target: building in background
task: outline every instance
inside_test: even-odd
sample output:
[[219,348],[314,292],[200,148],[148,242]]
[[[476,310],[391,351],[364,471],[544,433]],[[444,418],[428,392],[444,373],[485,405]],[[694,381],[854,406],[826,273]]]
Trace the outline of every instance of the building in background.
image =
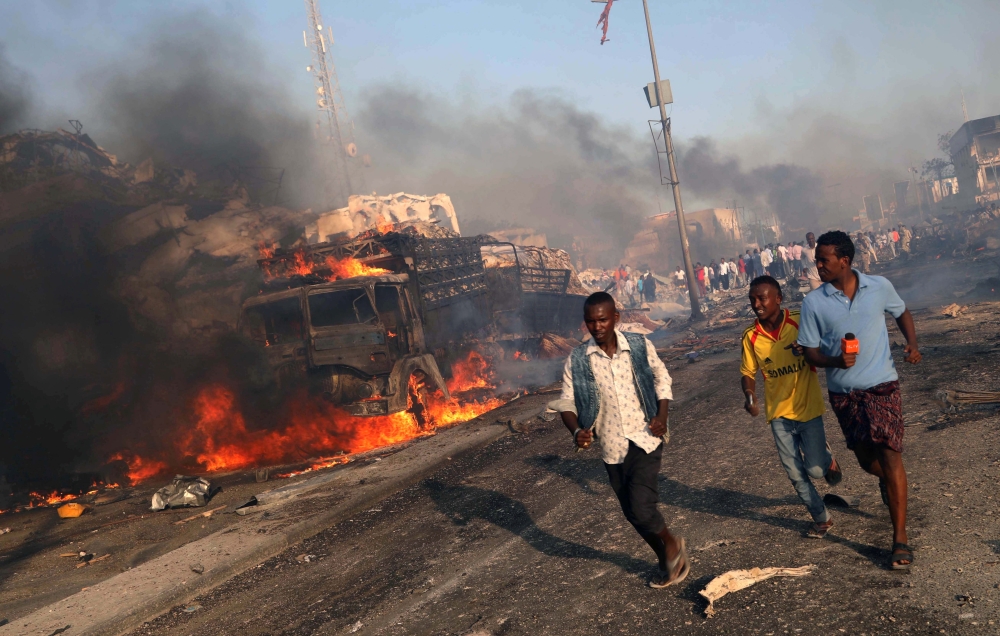
[[[692,260],[707,263],[722,256],[733,257],[759,241],[748,234],[754,234],[753,228],[748,232],[738,210],[713,208],[691,212],[684,212]],[[633,267],[651,268],[655,271],[672,271],[682,263],[675,211],[647,218],[626,249],[622,262]],[[759,228],[764,235],[763,242],[774,242],[780,234],[778,227],[772,227],[773,223]]]
[[[1000,171],[1000,115],[966,121],[949,140],[949,150],[954,167],[958,193],[963,205],[973,207],[989,202],[1000,200],[1000,183],[997,178]],[[942,184],[945,189],[949,186]]]

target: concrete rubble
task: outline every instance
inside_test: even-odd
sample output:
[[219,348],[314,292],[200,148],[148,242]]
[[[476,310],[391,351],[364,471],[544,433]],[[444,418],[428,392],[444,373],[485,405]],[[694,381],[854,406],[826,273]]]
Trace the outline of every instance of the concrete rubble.
[[389,224],[406,224],[414,222],[428,222],[439,223],[456,234],[461,234],[455,207],[447,194],[428,196],[414,195],[400,192],[392,195],[350,195],[347,207],[320,214],[314,225],[307,226],[306,231],[310,243],[325,242],[336,236],[353,237],[365,231]]

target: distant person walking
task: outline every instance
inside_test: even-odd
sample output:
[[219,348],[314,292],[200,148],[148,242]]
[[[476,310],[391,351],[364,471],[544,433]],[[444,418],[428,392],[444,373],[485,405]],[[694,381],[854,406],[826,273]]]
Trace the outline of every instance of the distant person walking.
[[770,249],[770,245],[763,248],[760,252],[760,259],[761,269],[757,276],[771,273],[771,268],[773,261],[773,255]]
[[643,335],[620,332],[617,328],[620,317],[611,296],[598,291],[584,302],[584,321],[592,338],[573,350],[565,364],[561,397],[554,405],[578,448],[588,449],[595,438],[600,440],[602,456],[611,486],[628,521],[657,555],[659,570],[647,583],[654,588],[663,588],[681,583],[691,571],[684,539],[671,534],[657,506],[659,502],[658,484],[663,448],[668,438],[668,409],[672,395],[670,375],[650,342]]
[[780,460],[792,484],[814,521],[805,534],[812,538],[823,538],[833,524],[832,518],[810,479],[824,478],[832,486],[841,482],[842,474],[827,445],[822,415],[825,409],[817,372],[806,361],[796,340],[799,334],[799,312],[781,308],[782,292],[777,280],[769,276],[761,276],[750,283],[749,300],[758,320],[743,332],[742,341],[741,387],[745,397],[744,409],[754,418],[761,412],[755,396],[757,371],[761,371],[764,381],[766,418],[771,427]]
[[904,253],[909,254],[911,250],[910,245],[912,238],[912,232],[904,225],[900,223],[899,229],[901,240],[900,250]]
[[648,271],[645,278],[644,287],[644,291],[646,296],[646,300],[648,303],[652,303],[656,301],[656,295],[657,281],[653,275],[652,271]]
[[755,278],[763,274],[761,255],[760,251],[754,248],[752,258],[752,273],[751,278]]
[[[826,368],[830,404],[838,419],[849,449],[854,451],[860,465],[865,471],[878,477],[883,501],[889,508],[893,529],[893,541],[890,562],[891,569],[908,569],[914,559],[913,550],[908,544],[906,528],[907,500],[907,478],[902,458],[904,427],[898,377],[891,355],[884,313],[893,316],[907,343],[903,349],[906,361],[914,365],[921,360],[913,318],[891,283],[883,277],[866,275],[852,268],[856,248],[845,232],[835,231],[823,234],[817,242],[816,263],[824,284],[818,291],[808,294],[803,301],[798,343],[804,347],[806,360],[814,366]],[[841,342],[851,333],[858,342],[858,353],[843,352]]]
[[812,290],[817,289],[822,283],[816,266],[815,257],[816,245],[814,233],[810,232],[806,236],[807,245],[802,247],[801,262],[803,270]]
[[792,242],[789,251],[790,263],[791,261],[794,276],[797,277],[802,274],[802,265],[801,261],[802,253],[802,245],[798,242]]
[[871,249],[867,239],[862,232],[859,231],[855,237],[855,241],[856,252],[860,253],[862,266],[861,271],[866,274],[870,272],[871,262]]
[[673,276],[677,289],[680,290],[686,286],[685,279],[686,281],[686,276],[684,271],[681,266],[677,266]]

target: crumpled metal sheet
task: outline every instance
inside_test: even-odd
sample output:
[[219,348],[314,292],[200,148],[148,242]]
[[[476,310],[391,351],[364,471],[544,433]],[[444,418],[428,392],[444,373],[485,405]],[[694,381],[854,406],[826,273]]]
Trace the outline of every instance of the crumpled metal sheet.
[[202,477],[178,475],[167,485],[160,489],[153,495],[151,509],[157,511],[167,508],[190,507],[201,507],[206,505],[216,490],[212,483]]
[[778,567],[754,568],[747,570],[735,570],[729,571],[713,579],[698,593],[710,602],[705,611],[706,619],[715,615],[714,602],[727,594],[741,590],[751,586],[758,582],[777,576],[796,577],[808,575],[816,568],[811,564],[796,568],[782,568]]

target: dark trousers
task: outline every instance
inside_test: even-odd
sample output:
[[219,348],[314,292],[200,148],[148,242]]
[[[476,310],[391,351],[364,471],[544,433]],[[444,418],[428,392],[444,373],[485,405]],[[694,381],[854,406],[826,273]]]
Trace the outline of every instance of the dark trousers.
[[642,537],[648,537],[654,535],[664,529],[665,522],[656,505],[659,501],[658,486],[658,476],[660,471],[663,448],[663,443],[650,454],[630,441],[627,454],[622,464],[605,464],[609,477],[610,484],[618,499],[625,517]]

